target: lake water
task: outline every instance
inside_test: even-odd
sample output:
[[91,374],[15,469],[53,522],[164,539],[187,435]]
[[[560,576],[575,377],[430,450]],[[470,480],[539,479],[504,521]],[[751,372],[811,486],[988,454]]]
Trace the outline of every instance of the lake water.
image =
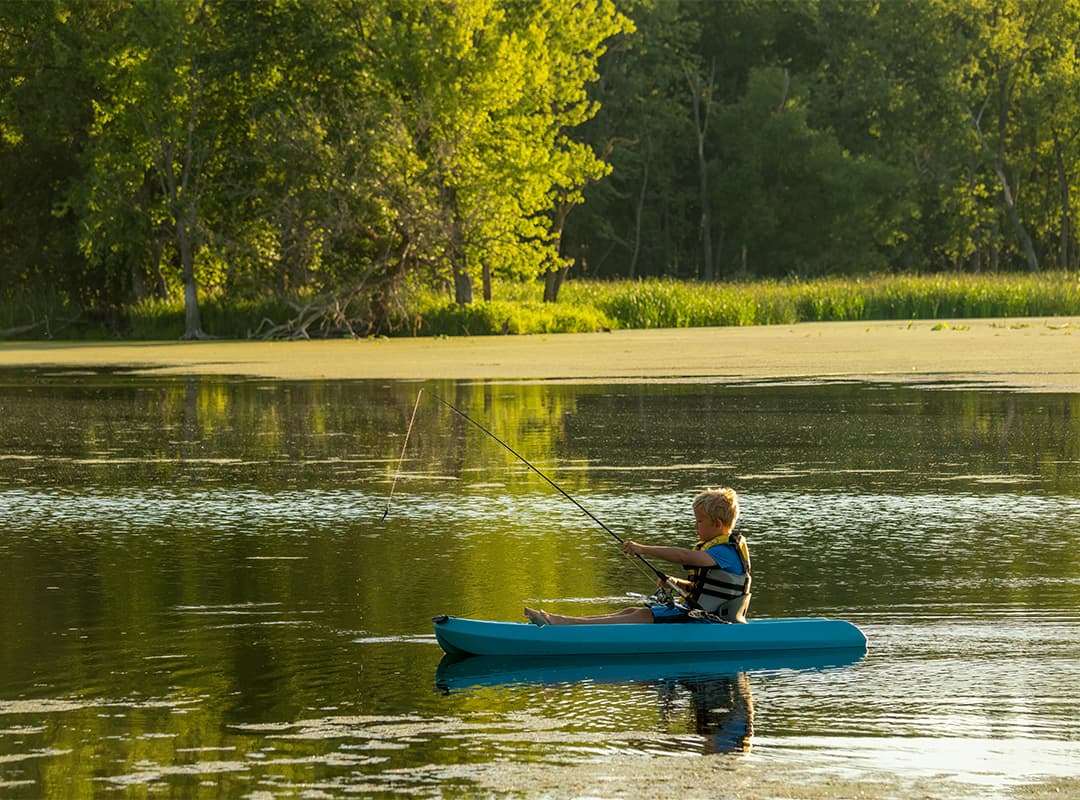
[[[0,371],[0,797],[715,797],[727,787],[738,797],[1041,797],[1080,792],[1080,396],[950,388],[827,385],[289,382]],[[499,435],[622,537],[681,545],[695,540],[689,502],[703,486],[726,484],[738,489],[755,568],[754,617],[834,615],[856,622],[870,637],[867,653],[706,661],[523,664],[443,663],[430,623],[437,613],[518,621],[524,603],[573,614],[617,609],[653,587],[607,533],[490,438],[434,400],[443,397]],[[387,516],[383,518],[417,391],[425,389]]]

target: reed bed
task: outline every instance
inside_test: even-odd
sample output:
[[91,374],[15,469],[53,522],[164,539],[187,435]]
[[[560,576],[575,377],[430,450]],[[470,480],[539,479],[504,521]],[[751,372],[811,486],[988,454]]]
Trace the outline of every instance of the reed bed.
[[781,324],[814,321],[910,320],[1080,315],[1080,273],[1051,272],[1033,275],[1021,274],[974,275],[950,273],[921,276],[887,275],[873,277],[704,283],[657,279],[630,281],[573,280],[565,283],[557,304],[540,303],[541,288],[522,284],[498,289],[504,300],[458,308],[443,297],[432,294],[414,295],[410,303],[415,312],[414,332],[424,335],[483,334]]
[[[583,332],[604,330],[783,324],[812,321],[937,320],[1039,316],[1080,316],[1080,272],[1047,272],[1039,274],[941,274],[704,283],[659,279],[624,281],[570,280],[564,285],[557,303],[542,303],[542,285],[514,283],[496,286],[497,300],[459,307],[441,292],[415,288],[399,299],[389,334],[397,336],[472,335]],[[103,320],[87,320],[55,298],[31,300],[10,295],[0,299],[0,330],[9,329],[8,338],[105,338],[116,336],[134,340],[178,338],[183,331],[183,300],[144,301],[120,310],[123,327],[106,326]],[[258,335],[268,321],[282,322],[296,312],[284,301],[234,302],[214,295],[202,303],[204,329],[221,338],[244,338]],[[28,321],[42,324],[14,332]]]
[[1070,273],[1045,273],[1036,275],[980,275],[942,274],[923,276],[884,276],[872,278],[830,278],[806,281],[762,281],[707,284],[657,280],[637,282],[573,282],[566,285],[562,299],[571,304],[589,305],[605,313],[617,327],[636,328],[782,324],[810,321],[838,321],[1080,315],[1080,276]]

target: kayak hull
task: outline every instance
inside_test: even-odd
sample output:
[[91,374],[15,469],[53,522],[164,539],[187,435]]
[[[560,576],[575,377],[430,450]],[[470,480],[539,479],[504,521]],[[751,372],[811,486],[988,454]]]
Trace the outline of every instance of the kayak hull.
[[866,647],[866,636],[851,622],[824,618],[786,618],[753,620],[744,624],[623,624],[555,625],[538,626],[530,623],[502,622],[441,616],[434,618],[435,636],[444,651],[451,656],[576,656],[743,653]]

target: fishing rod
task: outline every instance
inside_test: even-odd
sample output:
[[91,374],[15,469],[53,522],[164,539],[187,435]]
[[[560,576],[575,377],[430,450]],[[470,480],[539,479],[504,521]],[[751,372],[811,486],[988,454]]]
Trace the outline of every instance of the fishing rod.
[[[614,532],[589,510],[548,476],[486,427],[441,397],[434,395],[437,400],[465,420],[485,433],[513,455],[563,496],[577,507],[620,544],[625,544],[627,541]],[[634,554],[634,558],[647,567],[665,585],[669,586],[682,596],[686,598],[686,592],[675,584],[671,577],[661,571],[639,554]]]
[[389,514],[391,502],[401,470],[408,443],[416,416],[423,390],[421,387],[418,391],[414,406],[407,429],[397,468],[386,503],[384,513],[380,522],[385,522]]

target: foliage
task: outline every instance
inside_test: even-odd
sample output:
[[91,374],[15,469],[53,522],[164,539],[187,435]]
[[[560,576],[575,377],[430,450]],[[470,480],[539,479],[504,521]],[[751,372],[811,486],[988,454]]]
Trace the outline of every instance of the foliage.
[[[569,138],[568,131],[596,113],[583,85],[594,79],[605,40],[630,26],[608,0],[521,3],[489,0],[359,3],[277,0],[246,4],[193,0],[84,4],[77,0],[54,0],[0,9],[0,36],[9,55],[0,102],[0,163],[5,197],[26,195],[28,205],[4,202],[0,214],[6,254],[15,258],[3,277],[39,289],[60,282],[81,303],[103,309],[184,293],[185,337],[201,337],[200,292],[227,292],[236,300],[308,292],[324,297],[328,316],[363,294],[361,329],[386,323],[381,298],[410,273],[455,282],[460,303],[471,301],[471,283],[503,276],[531,279],[560,261],[555,207],[578,203],[582,187],[607,171],[590,148]],[[40,193],[22,164],[55,181]],[[19,235],[33,246],[20,249],[11,244]]]
[[[818,321],[911,320],[1080,315],[1080,277],[1073,273],[974,275],[954,272],[925,275],[894,275],[707,283],[657,279],[567,282],[559,303],[543,303],[539,283],[511,283],[505,288],[506,299],[458,305],[436,291],[414,288],[397,298],[389,312],[388,331],[397,336],[443,336],[593,332],[617,329],[784,324]],[[45,337],[100,338],[107,332],[102,319],[82,318],[58,296],[10,297],[0,304],[0,336],[7,338]],[[261,337],[269,326],[314,302],[310,295],[258,300],[235,298],[223,291],[209,293],[202,304],[203,318],[226,338]],[[146,298],[124,309],[120,317],[121,333],[128,338],[145,340],[178,338],[184,332],[184,302],[178,298]]]
[[[237,339],[252,338],[265,325],[267,320],[279,319],[291,313],[292,309],[284,300],[271,299],[260,301],[231,298],[219,291],[206,297],[201,304],[201,315],[207,327],[218,332],[220,337]],[[128,338],[140,340],[166,340],[179,338],[183,335],[185,322],[185,310],[182,298],[158,298],[148,297],[129,307],[125,316],[124,335]]]
[[420,323],[414,327],[415,333],[421,335],[473,335],[592,332],[611,328],[613,324],[606,314],[591,306],[565,303],[553,304],[540,302],[518,303],[503,301],[490,301],[471,304],[463,307],[453,303],[443,302],[417,313],[415,318]]
[[566,301],[595,307],[613,320],[616,327],[639,328],[773,324],[818,321],[897,320],[953,318],[1073,315],[1080,313],[1080,281],[1075,274],[1047,273],[1030,276],[1016,275],[976,276],[951,272],[924,276],[881,275],[868,278],[839,278],[706,284],[656,280],[636,282],[588,282],[567,284]]
[[600,331],[604,330],[781,324],[801,322],[1080,315],[1080,279],[1074,274],[1047,272],[1036,275],[1011,274],[978,276],[960,273],[942,273],[923,276],[885,275],[794,280],[738,281],[722,283],[685,282],[668,279],[646,279],[635,281],[572,281],[566,284],[559,304],[541,304],[537,286],[515,292],[513,300],[457,306],[433,292],[415,292],[404,304],[409,310],[397,320],[397,332],[403,335],[472,335]]
[[[588,255],[589,276],[673,275],[678,277],[807,275],[884,270],[1077,269],[1075,186],[1080,162],[1077,43],[1080,5],[1073,0],[1048,3],[900,0],[884,3],[855,0],[746,0],[736,3],[622,1],[637,26],[605,64],[595,94],[602,107],[595,123],[583,129],[596,145],[611,141],[612,181],[586,189],[586,203],[573,223],[571,247]],[[710,205],[695,201],[692,99],[676,78],[682,69],[697,76],[712,109],[704,145]],[[705,231],[679,224],[708,211],[711,222]],[[625,76],[655,75],[649,95]],[[707,245],[717,252],[715,274],[706,262]],[[657,131],[666,133],[664,149],[654,146]]]
[[58,292],[66,295],[65,303],[108,307],[107,282],[89,266],[77,247],[81,220],[70,204],[71,189],[81,179],[81,150],[91,118],[90,99],[96,87],[82,64],[104,31],[103,27],[114,6],[112,2],[86,3],[44,0],[38,3],[0,3],[0,50],[5,54],[0,71],[0,290],[51,296]]
[[[43,0],[0,7],[0,264],[0,286],[14,329],[62,318],[122,336],[184,308],[183,336],[232,335],[251,329],[251,309],[268,309],[262,332],[281,336],[603,327],[625,318],[645,325],[788,320],[838,307],[843,315],[894,313],[890,296],[795,297],[785,288],[797,279],[901,273],[1001,273],[1080,269],[1076,232],[1080,170],[1080,2],[1004,0],[742,0],[712,4],[691,0],[460,0],[452,5],[433,0],[263,0],[241,4],[209,0]],[[554,301],[567,269],[572,280],[659,278],[729,282],[727,295],[676,288],[607,300],[599,318],[571,298],[562,309],[467,310],[477,285],[484,303],[498,303],[547,274],[546,301]],[[909,308],[1009,308],[1001,296],[979,301],[939,286]],[[419,285],[439,296],[408,320],[400,298]],[[771,297],[759,283],[747,300],[752,278],[786,287]]]

